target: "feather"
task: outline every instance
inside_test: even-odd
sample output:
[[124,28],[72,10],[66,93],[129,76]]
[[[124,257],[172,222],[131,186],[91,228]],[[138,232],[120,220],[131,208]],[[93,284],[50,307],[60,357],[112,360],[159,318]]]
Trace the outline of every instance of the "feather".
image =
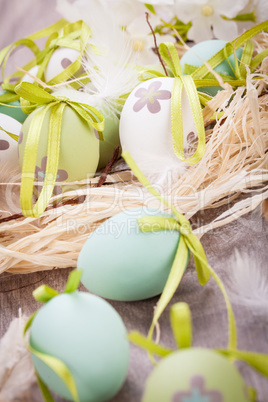
[[19,167],[11,172],[8,165],[9,164],[1,164],[0,175],[0,214],[1,218],[2,218],[11,214],[17,213],[21,212],[19,195],[20,191],[20,184],[19,184],[21,176]]
[[11,401],[25,394],[36,381],[34,370],[30,355],[23,342],[23,329],[28,319],[26,316],[20,316],[17,318],[13,319],[6,333],[0,341],[0,402]]
[[227,287],[228,285],[231,300],[236,304],[242,304],[251,307],[261,307],[267,309],[268,305],[268,264],[260,260],[259,254],[253,253],[240,253],[236,250],[233,258],[233,262],[229,265]]

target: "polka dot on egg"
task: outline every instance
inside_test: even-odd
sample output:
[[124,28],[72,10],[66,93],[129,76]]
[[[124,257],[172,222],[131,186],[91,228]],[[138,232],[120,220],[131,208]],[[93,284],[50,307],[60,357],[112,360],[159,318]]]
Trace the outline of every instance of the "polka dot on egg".
[[7,150],[10,146],[9,142],[5,140],[0,140],[0,151],[2,151]]
[[21,131],[19,135],[18,144],[21,144],[23,140],[23,132]]
[[71,66],[72,62],[71,60],[67,58],[63,58],[61,61],[61,64],[64,69],[66,69],[70,64]]

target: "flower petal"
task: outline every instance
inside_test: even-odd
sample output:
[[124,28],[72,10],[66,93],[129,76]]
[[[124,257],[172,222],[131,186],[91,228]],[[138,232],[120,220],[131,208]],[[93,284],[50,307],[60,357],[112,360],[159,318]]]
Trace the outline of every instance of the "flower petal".
[[145,92],[146,94],[148,90],[147,89],[142,87],[143,88],[140,88],[136,91],[134,95],[139,98],[143,98],[145,96]]
[[223,0],[218,0],[218,3],[216,7],[217,13],[219,15],[225,16],[229,18],[233,18],[236,17],[247,4],[249,0],[227,0],[221,1]]
[[222,40],[231,41],[237,36],[238,32],[238,30],[237,25],[235,21],[227,21],[222,19],[222,18],[218,16],[214,18],[213,31],[216,37],[217,38]]
[[139,112],[145,105],[147,101],[148,100],[142,99],[138,100],[133,106],[134,113],[135,112]]
[[171,98],[171,92],[167,90],[163,90],[159,91],[157,95],[157,99],[166,100]]
[[213,20],[212,18],[204,17],[197,17],[193,22],[193,24],[187,34],[188,38],[196,42],[197,43],[203,41],[208,40],[213,38],[213,33],[211,27]]
[[68,177],[68,175],[67,171],[62,169],[58,169],[57,174],[58,177],[57,177],[56,181],[65,181]]
[[148,92],[150,91],[151,93],[151,90],[155,92],[157,92],[161,86],[163,84],[159,81],[155,81],[151,83],[148,88]]
[[152,103],[148,101],[147,104],[148,109],[150,112],[150,113],[154,114],[160,112],[161,108],[161,106],[158,100],[156,99],[155,98],[154,103]]

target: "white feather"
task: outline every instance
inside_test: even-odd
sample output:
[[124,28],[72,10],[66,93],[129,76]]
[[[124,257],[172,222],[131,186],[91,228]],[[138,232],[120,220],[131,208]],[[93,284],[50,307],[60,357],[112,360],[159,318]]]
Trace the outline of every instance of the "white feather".
[[23,396],[30,388],[32,384],[36,382],[33,365],[31,359],[30,354],[26,348],[23,341],[23,329],[28,319],[23,316],[19,316],[21,317],[13,319],[6,333],[0,341],[0,402],[12,401]]
[[239,253],[236,249],[235,255],[232,259],[228,271],[228,285],[230,297],[233,303],[246,305],[253,308],[257,306],[268,309],[268,266],[267,262],[262,261],[257,253]]

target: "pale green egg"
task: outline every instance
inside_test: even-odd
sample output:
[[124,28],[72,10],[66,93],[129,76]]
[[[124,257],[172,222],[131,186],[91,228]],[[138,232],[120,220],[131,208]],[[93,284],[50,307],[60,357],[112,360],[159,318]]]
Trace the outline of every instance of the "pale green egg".
[[110,299],[125,301],[129,301],[146,299],[160,294],[163,290],[170,272],[180,239],[180,232],[172,230],[147,232],[142,232],[138,225],[137,219],[145,216],[166,217],[172,217],[167,213],[149,208],[136,208],[118,214],[102,223],[89,238],[84,245],[80,253],[77,265],[79,269],[83,270],[81,281],[88,290],[100,296]]
[[[30,331],[30,344],[35,350],[58,358],[66,365],[75,380],[80,402],[100,402],[110,400],[119,390],[123,384],[127,374],[129,358],[129,344],[126,329],[120,316],[110,304],[100,298],[88,293],[76,292],[56,296],[44,305],[37,313],[32,323]],[[71,394],[60,378],[44,363],[32,355],[35,368],[41,378],[48,387],[68,400],[72,400]]]
[[145,390],[142,401],[147,402],[209,402],[249,402],[249,398],[245,384],[240,374],[234,365],[226,358],[212,350],[197,348],[189,348],[175,352],[164,358],[152,372],[147,381]]
[[[203,63],[203,62],[208,60],[218,52],[223,49],[227,42],[222,40],[207,40],[199,43],[195,45],[183,55],[181,59],[181,63],[182,71],[184,72],[185,63],[196,67],[200,67]],[[214,70],[219,73],[233,77],[235,77],[233,70],[231,70],[235,68],[235,58],[233,53],[229,57],[230,66],[227,60],[225,60],[217,66]],[[201,92],[204,92],[211,96],[215,96],[219,90],[222,90],[222,87],[219,86],[215,87],[200,87],[197,89]],[[242,49],[240,48],[236,51],[236,55],[239,61],[242,55]]]
[[[71,182],[85,179],[93,177],[97,169],[99,158],[99,141],[96,137],[94,130],[91,125],[84,120],[70,107],[66,106],[63,113],[61,133],[59,163],[56,183],[53,194],[55,195],[74,188],[70,186],[63,186],[57,185],[57,182]],[[35,171],[36,176],[36,180],[40,182],[40,186],[43,184],[47,160],[47,152],[49,125],[51,112],[51,108],[47,113],[41,128],[41,132],[39,141]],[[41,109],[37,109],[28,116],[22,127],[22,131],[19,140],[19,158],[21,167],[25,156],[25,146],[29,129],[34,117]]]

